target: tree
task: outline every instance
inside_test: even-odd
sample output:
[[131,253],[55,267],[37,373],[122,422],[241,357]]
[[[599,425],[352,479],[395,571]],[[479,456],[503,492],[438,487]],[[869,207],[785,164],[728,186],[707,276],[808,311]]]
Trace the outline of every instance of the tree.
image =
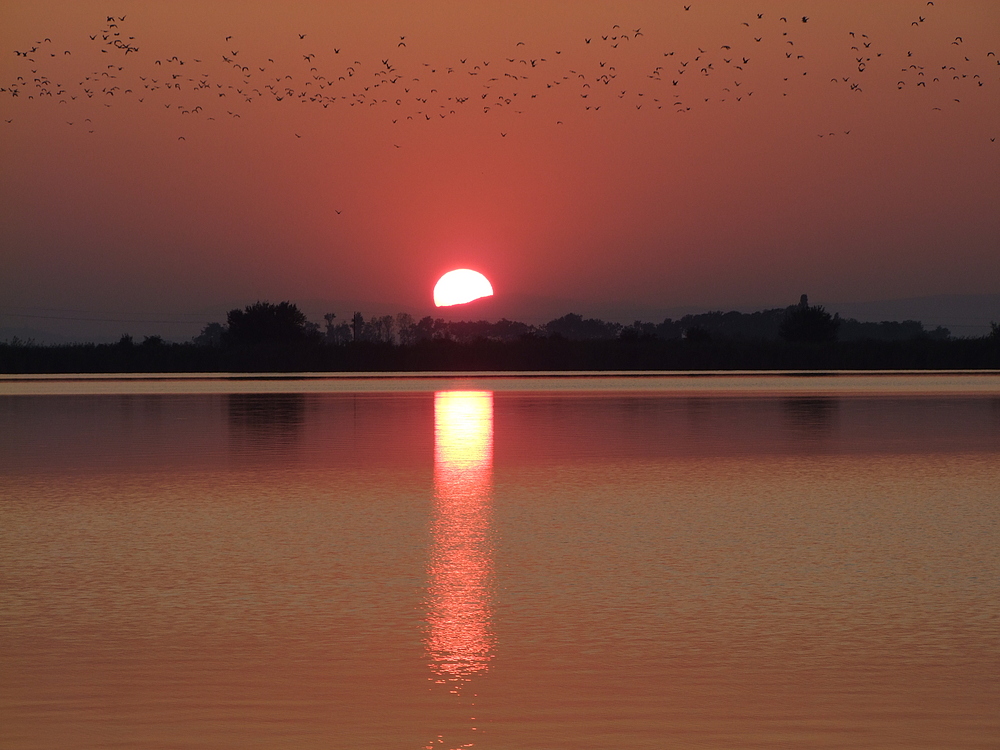
[[364,325],[365,336],[365,340],[380,343],[388,343],[390,344],[395,342],[395,321],[392,315],[386,315],[373,317]]
[[407,346],[415,343],[415,321],[411,314],[401,312],[396,315],[396,329],[400,345]]
[[839,315],[833,316],[826,312],[822,306],[809,306],[807,295],[803,294],[798,305],[788,308],[779,328],[779,335],[788,342],[798,342],[823,343],[835,341],[840,324]]
[[683,335],[684,340],[691,344],[698,345],[710,342],[712,339],[711,333],[704,327],[696,324],[685,329]]
[[333,343],[341,343],[335,341],[337,326],[334,322],[336,314],[331,312],[323,315],[326,324],[325,337],[328,342]]
[[363,339],[364,318],[360,312],[355,312],[352,319],[353,341],[359,341]]
[[345,344],[353,340],[353,336],[351,324],[346,321],[342,321],[339,323],[333,323],[336,317],[336,313],[328,313],[324,315],[324,320],[326,321],[325,340],[328,344],[339,345]]
[[650,339],[656,338],[657,324],[635,320],[631,325],[623,328],[620,334],[620,338],[629,340]]
[[309,325],[305,315],[292,303],[285,301],[276,305],[263,301],[259,301],[242,309],[232,309],[227,315],[228,330],[225,338],[234,344],[250,346],[265,343],[301,343],[318,337],[318,333]]
[[562,317],[551,321],[542,326],[545,333],[551,336],[556,335],[573,340],[602,339],[613,339],[618,337],[622,329],[622,325],[614,322],[606,322],[600,319],[584,319],[578,314],[570,313]]
[[414,325],[412,329],[412,333],[415,340],[422,340],[448,338],[447,323],[441,318],[435,319],[430,316],[425,316]]
[[193,343],[199,346],[212,347],[220,347],[223,341],[223,337],[226,332],[224,326],[217,322],[213,322],[206,325],[198,336],[194,337]]

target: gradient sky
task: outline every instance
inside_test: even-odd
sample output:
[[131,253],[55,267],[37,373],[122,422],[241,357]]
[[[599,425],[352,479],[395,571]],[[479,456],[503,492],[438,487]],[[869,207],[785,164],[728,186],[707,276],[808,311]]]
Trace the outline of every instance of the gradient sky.
[[73,2],[6,3],[0,17],[0,312],[150,316],[178,320],[262,299],[299,301],[311,312],[429,312],[435,279],[453,267],[483,271],[497,290],[495,313],[527,319],[541,309],[587,313],[612,308],[784,306],[806,290],[813,301],[882,299],[939,293],[1000,293],[1000,64],[1000,3],[946,0],[727,2],[559,2],[296,3],[228,2]]

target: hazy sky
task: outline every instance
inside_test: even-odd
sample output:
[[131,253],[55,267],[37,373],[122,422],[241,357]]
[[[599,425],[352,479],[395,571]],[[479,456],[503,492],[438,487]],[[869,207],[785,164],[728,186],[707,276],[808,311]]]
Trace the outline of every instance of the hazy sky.
[[120,311],[122,315],[180,316],[264,299],[369,306],[368,313],[429,311],[434,280],[453,267],[474,267],[492,280],[502,314],[529,316],[540,299],[582,307],[771,306],[794,302],[804,290],[817,302],[1000,291],[1000,3],[956,0],[689,2],[484,2],[117,2],[6,2],[0,12],[0,312]]

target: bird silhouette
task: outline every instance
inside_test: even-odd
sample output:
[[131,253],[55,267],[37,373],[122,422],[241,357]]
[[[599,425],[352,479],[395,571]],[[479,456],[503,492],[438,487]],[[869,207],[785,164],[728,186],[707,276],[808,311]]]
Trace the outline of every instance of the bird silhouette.
[[[16,98],[23,94],[32,101],[51,96],[71,108],[88,99],[99,98],[106,108],[137,91],[140,104],[151,96],[166,107],[159,112],[209,119],[221,108],[212,108],[211,100],[239,98],[249,103],[262,99],[286,103],[295,101],[346,114],[351,109],[393,107],[392,124],[407,128],[407,123],[436,121],[457,114],[466,101],[475,101],[479,92],[487,117],[508,109],[519,115],[536,102],[554,101],[559,91],[575,88],[587,112],[633,103],[629,109],[646,117],[666,107],[669,113],[671,100],[656,98],[657,89],[689,94],[672,102],[676,112],[689,111],[694,103],[754,103],[752,88],[767,77],[748,57],[746,42],[750,42],[765,55],[776,50],[775,45],[806,46],[801,55],[788,50],[782,58],[792,64],[809,57],[809,40],[793,40],[785,30],[780,41],[760,32],[734,44],[722,44],[708,36],[690,39],[698,53],[680,61],[674,77],[660,66],[645,68],[642,88],[615,88],[614,82],[629,79],[649,58],[648,52],[622,50],[615,59],[572,61],[573,70],[561,68],[563,49],[554,50],[558,60],[553,68],[544,56],[532,57],[508,49],[504,58],[469,67],[467,56],[438,64],[421,63],[420,75],[410,66],[381,57],[382,65],[369,67],[366,58],[344,68],[324,62],[313,52],[301,56],[311,66],[305,77],[268,56],[269,67],[254,62],[268,52],[259,46],[227,51],[221,58],[232,72],[217,70],[204,54],[183,60],[177,55],[160,55],[151,61],[159,69],[176,66],[165,79],[140,75],[142,59],[135,55],[140,45],[117,25],[125,22],[122,16],[110,16],[98,34],[85,35],[103,54],[120,54],[131,62],[91,73],[76,84],[77,91],[35,70],[26,80],[2,89]],[[971,65],[997,55],[993,51],[964,57],[964,67],[942,66],[956,86],[959,81],[976,82],[976,91],[985,92],[992,83]],[[896,88],[904,98],[917,90],[950,83],[947,77],[923,80],[924,66],[913,65],[898,77]],[[877,50],[867,34],[849,30],[849,39],[857,40],[855,66],[862,73],[884,54],[891,60],[891,50]],[[645,36],[641,26],[622,34],[620,24],[614,24],[606,34],[597,29],[583,39],[588,46],[598,39],[614,51],[619,43]],[[55,55],[40,45],[51,43],[47,37],[14,53],[18,62],[41,60]],[[481,88],[463,91],[446,82],[448,74],[465,71]],[[723,65],[731,66],[742,78],[731,84],[741,95],[735,97],[716,75]],[[835,70],[830,82],[844,82],[846,91],[862,93],[860,82]],[[483,76],[493,61],[501,69],[494,77]],[[715,60],[708,49],[717,49],[730,54]],[[406,46],[407,35],[398,35],[397,48]],[[398,96],[384,95],[398,87],[406,90]],[[763,21],[765,13],[753,13],[751,21]],[[882,83],[869,82],[869,89],[892,83],[883,79]],[[808,76],[810,71],[796,68],[796,77]],[[510,43],[515,49],[526,45],[526,39]],[[952,45],[964,44],[963,36],[953,37]],[[785,75],[775,81],[788,83],[792,70]],[[961,104],[957,89],[948,97]],[[699,72],[684,79],[689,67]],[[672,57],[675,51],[664,51],[662,58]],[[93,88],[92,80],[102,80],[102,86]],[[68,47],[62,53],[75,55],[76,50]],[[933,49],[920,47],[921,57]],[[240,116],[239,112],[226,111],[233,119]],[[538,71],[546,71],[540,80],[534,78]],[[823,31],[823,18],[814,22]],[[804,24],[812,20],[807,16],[799,16]],[[209,97],[193,101],[188,96]],[[739,21],[749,29],[752,22]],[[928,20],[919,15],[917,24]],[[612,62],[623,68],[621,75]],[[905,58],[915,57],[910,49]],[[788,24],[786,16],[777,19]],[[651,100],[654,106],[642,106]]]

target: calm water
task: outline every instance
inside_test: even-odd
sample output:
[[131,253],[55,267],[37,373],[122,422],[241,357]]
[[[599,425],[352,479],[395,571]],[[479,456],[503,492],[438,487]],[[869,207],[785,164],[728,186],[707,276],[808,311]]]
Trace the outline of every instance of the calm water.
[[0,748],[995,748],[1000,746],[1000,377],[888,376],[841,378],[652,378],[347,380],[0,380],[0,526]]

